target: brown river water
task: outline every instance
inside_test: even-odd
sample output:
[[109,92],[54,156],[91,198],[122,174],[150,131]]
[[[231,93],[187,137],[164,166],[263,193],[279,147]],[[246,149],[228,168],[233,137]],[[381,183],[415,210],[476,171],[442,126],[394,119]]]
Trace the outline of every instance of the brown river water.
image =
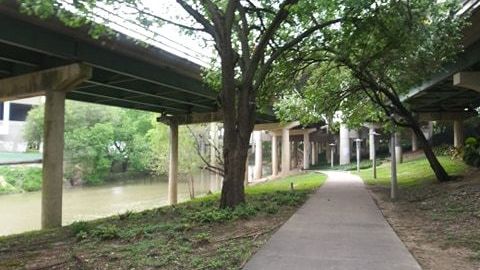
[[[63,226],[79,220],[90,220],[122,213],[129,211],[140,211],[166,205],[167,201],[168,184],[165,177],[146,177],[146,178],[133,181],[119,182],[93,187],[84,187],[64,188],[63,199]],[[7,235],[40,229],[41,199],[41,191],[16,194],[0,195],[0,235]],[[219,183],[209,173],[198,173],[194,178],[195,196],[205,195],[209,190],[219,191]],[[190,199],[188,186],[186,182],[179,182],[178,189],[178,201],[184,201]]]

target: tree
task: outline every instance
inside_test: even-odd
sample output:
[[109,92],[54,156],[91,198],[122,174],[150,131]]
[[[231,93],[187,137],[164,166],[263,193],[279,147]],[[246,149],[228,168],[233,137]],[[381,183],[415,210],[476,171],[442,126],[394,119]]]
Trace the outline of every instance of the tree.
[[339,110],[346,113],[343,118],[348,122],[361,122],[376,120],[391,121],[397,126],[411,128],[421,143],[426,156],[438,180],[443,181],[449,180],[449,176],[438,161],[412,113],[400,98],[452,59],[460,50],[459,41],[464,20],[456,15],[457,1],[440,1],[416,0],[414,1],[393,1],[388,4],[375,3],[361,20],[346,21],[339,29],[328,34],[323,42],[301,52],[295,52],[289,56],[294,63],[305,63],[307,58],[310,61],[306,67],[290,72],[290,76],[302,76],[308,78],[301,92],[292,93],[277,104],[277,110],[280,115],[292,115],[291,111],[292,102],[300,102],[305,109],[300,112],[312,109],[318,113],[332,114]]
[[[149,170],[154,154],[146,135],[152,128],[156,117],[151,113],[117,108],[101,105],[95,105],[79,102],[67,101],[65,113],[65,158],[66,162],[65,171],[67,179],[80,178],[90,184],[101,184],[114,167],[120,167],[124,172],[128,170],[141,172]],[[43,114],[44,106],[38,106],[30,111],[27,118],[24,136],[31,145],[40,145],[43,139]]]
[[[220,68],[218,81],[220,86],[218,99],[223,113],[224,131],[223,156],[224,164],[224,178],[220,204],[220,208],[233,207],[245,201],[244,186],[244,176],[249,140],[255,122],[256,111],[262,107],[261,101],[268,101],[272,94],[263,90],[265,78],[270,74],[273,63],[286,52],[297,49],[308,38],[322,30],[341,22],[345,14],[355,11],[358,1],[318,1],[278,0],[244,1],[234,0],[214,1],[210,0],[192,1],[177,0],[176,2],[190,15],[186,23],[178,23],[143,11],[144,7],[138,8],[137,19],[148,26],[153,22],[162,23],[171,23],[189,31],[201,32],[211,39],[218,54]],[[59,0],[41,1],[25,0],[23,7],[25,11],[44,17],[56,15],[70,25],[76,26],[85,22],[71,15],[63,9]],[[122,4],[137,7],[138,1],[130,0],[118,1],[108,0],[83,0],[73,1],[77,11],[76,15],[81,15],[85,18],[90,18],[98,4],[122,6]]]

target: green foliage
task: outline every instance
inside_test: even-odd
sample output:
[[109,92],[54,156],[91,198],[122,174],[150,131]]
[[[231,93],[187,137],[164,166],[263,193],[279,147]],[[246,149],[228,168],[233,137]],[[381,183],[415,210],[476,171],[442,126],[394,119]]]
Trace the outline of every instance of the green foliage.
[[[168,168],[168,126],[156,122],[155,114],[145,112],[77,102],[67,101],[65,119],[65,157],[66,163],[65,172],[67,179],[75,179],[79,178],[89,184],[101,184],[113,170],[143,172],[147,171],[162,174],[166,173]],[[200,160],[195,150],[194,140],[187,128],[181,127],[179,133],[179,173],[189,173],[197,169],[200,165]],[[25,138],[32,147],[38,147],[42,141],[43,131],[43,106],[38,106],[29,112],[24,133]]]
[[473,138],[474,137],[470,137],[466,139],[465,144],[463,158],[464,162],[468,164],[475,167],[480,167],[480,146],[477,139]]
[[0,166],[0,176],[4,177],[7,184],[6,187],[2,188],[0,186],[0,193],[11,193],[21,191],[28,191],[26,192],[41,190],[42,180],[42,169],[37,167],[24,167]]
[[114,225],[100,225],[96,227],[97,228],[91,230],[91,234],[95,237],[100,239],[101,240],[110,240],[118,238],[120,230]]
[[[281,97],[275,105],[275,112],[283,120],[299,119],[304,123],[313,123],[323,119],[339,118],[351,127],[355,127],[364,122],[389,122],[387,116],[394,112],[398,113],[396,106],[392,102],[441,68],[441,66],[452,60],[461,49],[459,43],[462,33],[461,29],[465,24],[465,19],[454,15],[458,5],[457,1],[439,1],[417,0],[405,3],[396,1],[377,3],[366,1],[345,2],[349,16],[335,27],[325,29],[317,40],[308,44],[304,49],[291,53],[275,66],[276,72],[285,75],[282,79],[285,89],[292,89],[282,93]],[[301,65],[306,59],[310,59],[309,64]]]
[[[357,169],[357,167],[356,162],[352,162],[352,163],[344,165],[336,165],[332,168],[329,164],[326,164],[320,167],[322,169],[336,170],[347,171],[353,171]],[[360,169],[367,169],[372,167],[373,165],[373,161],[369,160],[361,160],[360,163]],[[379,166],[383,163],[381,160],[377,159],[377,166]]]

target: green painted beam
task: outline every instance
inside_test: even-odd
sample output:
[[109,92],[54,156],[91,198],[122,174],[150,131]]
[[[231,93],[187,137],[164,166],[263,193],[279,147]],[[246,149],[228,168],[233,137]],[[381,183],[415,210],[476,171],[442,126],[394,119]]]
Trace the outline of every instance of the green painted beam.
[[161,59],[159,59],[159,65],[154,65],[138,59],[129,55],[128,52],[122,52],[115,48],[109,48],[102,46],[102,42],[97,40],[87,42],[29,23],[7,16],[2,15],[0,18],[0,42],[26,49],[61,58],[65,60],[73,60],[82,61],[94,67],[110,71],[167,87],[182,92],[215,100],[216,96],[214,92],[207,89],[201,81],[185,76],[161,66]]

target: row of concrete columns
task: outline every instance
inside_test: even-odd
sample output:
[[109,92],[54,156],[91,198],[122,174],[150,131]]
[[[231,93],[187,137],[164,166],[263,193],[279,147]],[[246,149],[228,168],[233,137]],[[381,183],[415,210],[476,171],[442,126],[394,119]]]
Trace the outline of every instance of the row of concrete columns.
[[[339,143],[340,143],[339,147],[340,151],[339,155],[340,159],[340,165],[342,165],[350,163],[350,158],[351,154],[350,149],[350,145],[349,130],[345,124],[340,125]],[[463,146],[464,139],[463,126],[463,120],[454,120],[453,123],[454,139],[453,143],[454,147],[459,147]],[[395,144],[394,149],[396,157],[396,163],[403,163],[403,151],[401,147],[401,137],[400,132],[395,132]],[[371,161],[375,153],[375,127],[369,127],[369,156]],[[418,151],[418,139],[412,130],[411,141],[412,151]]]
[[[298,162],[298,142],[290,143],[290,129],[284,128],[279,132],[271,132],[271,154],[272,176],[275,176],[279,174],[284,175],[288,174],[292,168],[292,160],[295,167]],[[316,164],[318,161],[317,154],[318,156],[318,147],[316,142],[310,142],[309,130],[303,133],[303,169],[309,169],[311,164]],[[254,178],[257,180],[263,177],[262,173],[263,167],[262,138],[262,131],[254,131],[253,136],[255,147],[255,155]],[[278,159],[279,155],[278,151],[279,147],[279,138],[281,133],[281,157],[280,161],[281,165],[280,167],[281,171],[279,173],[279,161]]]

